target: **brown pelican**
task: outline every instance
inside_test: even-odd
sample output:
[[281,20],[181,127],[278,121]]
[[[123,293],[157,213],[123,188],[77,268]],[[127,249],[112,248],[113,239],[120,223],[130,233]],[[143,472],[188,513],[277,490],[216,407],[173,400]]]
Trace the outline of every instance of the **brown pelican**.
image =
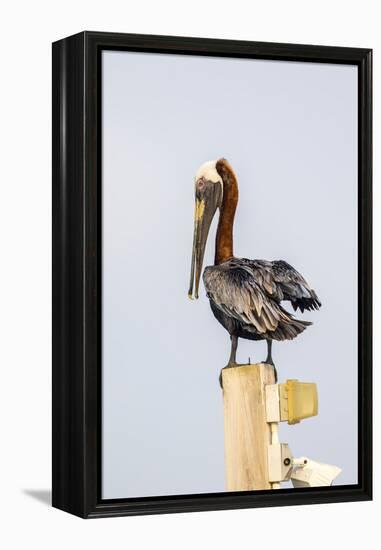
[[296,319],[282,307],[281,301],[289,301],[295,311],[299,308],[301,312],[317,309],[322,305],[319,298],[300,273],[285,261],[252,260],[235,257],[233,253],[233,226],[238,197],[238,187],[237,178],[232,168],[226,159],[221,159],[204,163],[197,172],[195,179],[195,207],[194,230],[190,285],[188,296],[198,298],[199,284],[208,232],[215,213],[219,207],[220,213],[216,237],[214,265],[205,268],[203,275],[204,284],[213,314],[229,333],[231,340],[231,351],[227,367],[235,367],[238,338],[267,341],[267,357],[264,362],[274,366],[271,353],[272,340],[291,340],[313,323]]

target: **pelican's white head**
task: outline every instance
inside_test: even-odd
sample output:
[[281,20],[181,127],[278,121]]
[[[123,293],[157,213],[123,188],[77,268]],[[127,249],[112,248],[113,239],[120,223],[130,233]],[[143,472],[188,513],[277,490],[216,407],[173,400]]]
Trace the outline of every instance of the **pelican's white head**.
[[195,186],[200,181],[206,181],[214,183],[219,183],[221,187],[221,199],[223,192],[223,182],[221,177],[217,170],[216,165],[219,160],[212,160],[204,163],[200,166],[196,173],[195,178]]

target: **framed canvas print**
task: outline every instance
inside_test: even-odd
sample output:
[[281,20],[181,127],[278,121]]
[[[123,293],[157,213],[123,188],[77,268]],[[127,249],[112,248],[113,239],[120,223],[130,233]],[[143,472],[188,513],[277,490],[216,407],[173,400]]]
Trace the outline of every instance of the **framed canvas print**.
[[371,50],[364,49],[86,32],[53,43],[53,506],[83,517],[93,517],[364,500],[372,496],[371,277]]

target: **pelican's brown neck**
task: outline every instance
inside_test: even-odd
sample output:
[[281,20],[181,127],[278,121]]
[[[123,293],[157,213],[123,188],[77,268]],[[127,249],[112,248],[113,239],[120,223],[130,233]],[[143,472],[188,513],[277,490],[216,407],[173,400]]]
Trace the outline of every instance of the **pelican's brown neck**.
[[233,230],[234,218],[238,200],[238,185],[236,176],[232,168],[226,159],[219,159],[216,164],[216,168],[223,181],[223,197],[216,237],[215,260],[215,265],[219,264],[233,257]]

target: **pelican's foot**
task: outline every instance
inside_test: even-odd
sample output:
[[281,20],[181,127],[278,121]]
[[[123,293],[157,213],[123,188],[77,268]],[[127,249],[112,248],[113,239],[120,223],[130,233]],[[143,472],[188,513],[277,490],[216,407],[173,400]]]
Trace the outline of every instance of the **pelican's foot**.
[[229,362],[223,369],[221,369],[219,377],[219,384],[221,388],[222,389],[223,389],[222,378],[222,371],[225,369],[229,368],[233,368],[237,366],[237,363],[233,362]]

